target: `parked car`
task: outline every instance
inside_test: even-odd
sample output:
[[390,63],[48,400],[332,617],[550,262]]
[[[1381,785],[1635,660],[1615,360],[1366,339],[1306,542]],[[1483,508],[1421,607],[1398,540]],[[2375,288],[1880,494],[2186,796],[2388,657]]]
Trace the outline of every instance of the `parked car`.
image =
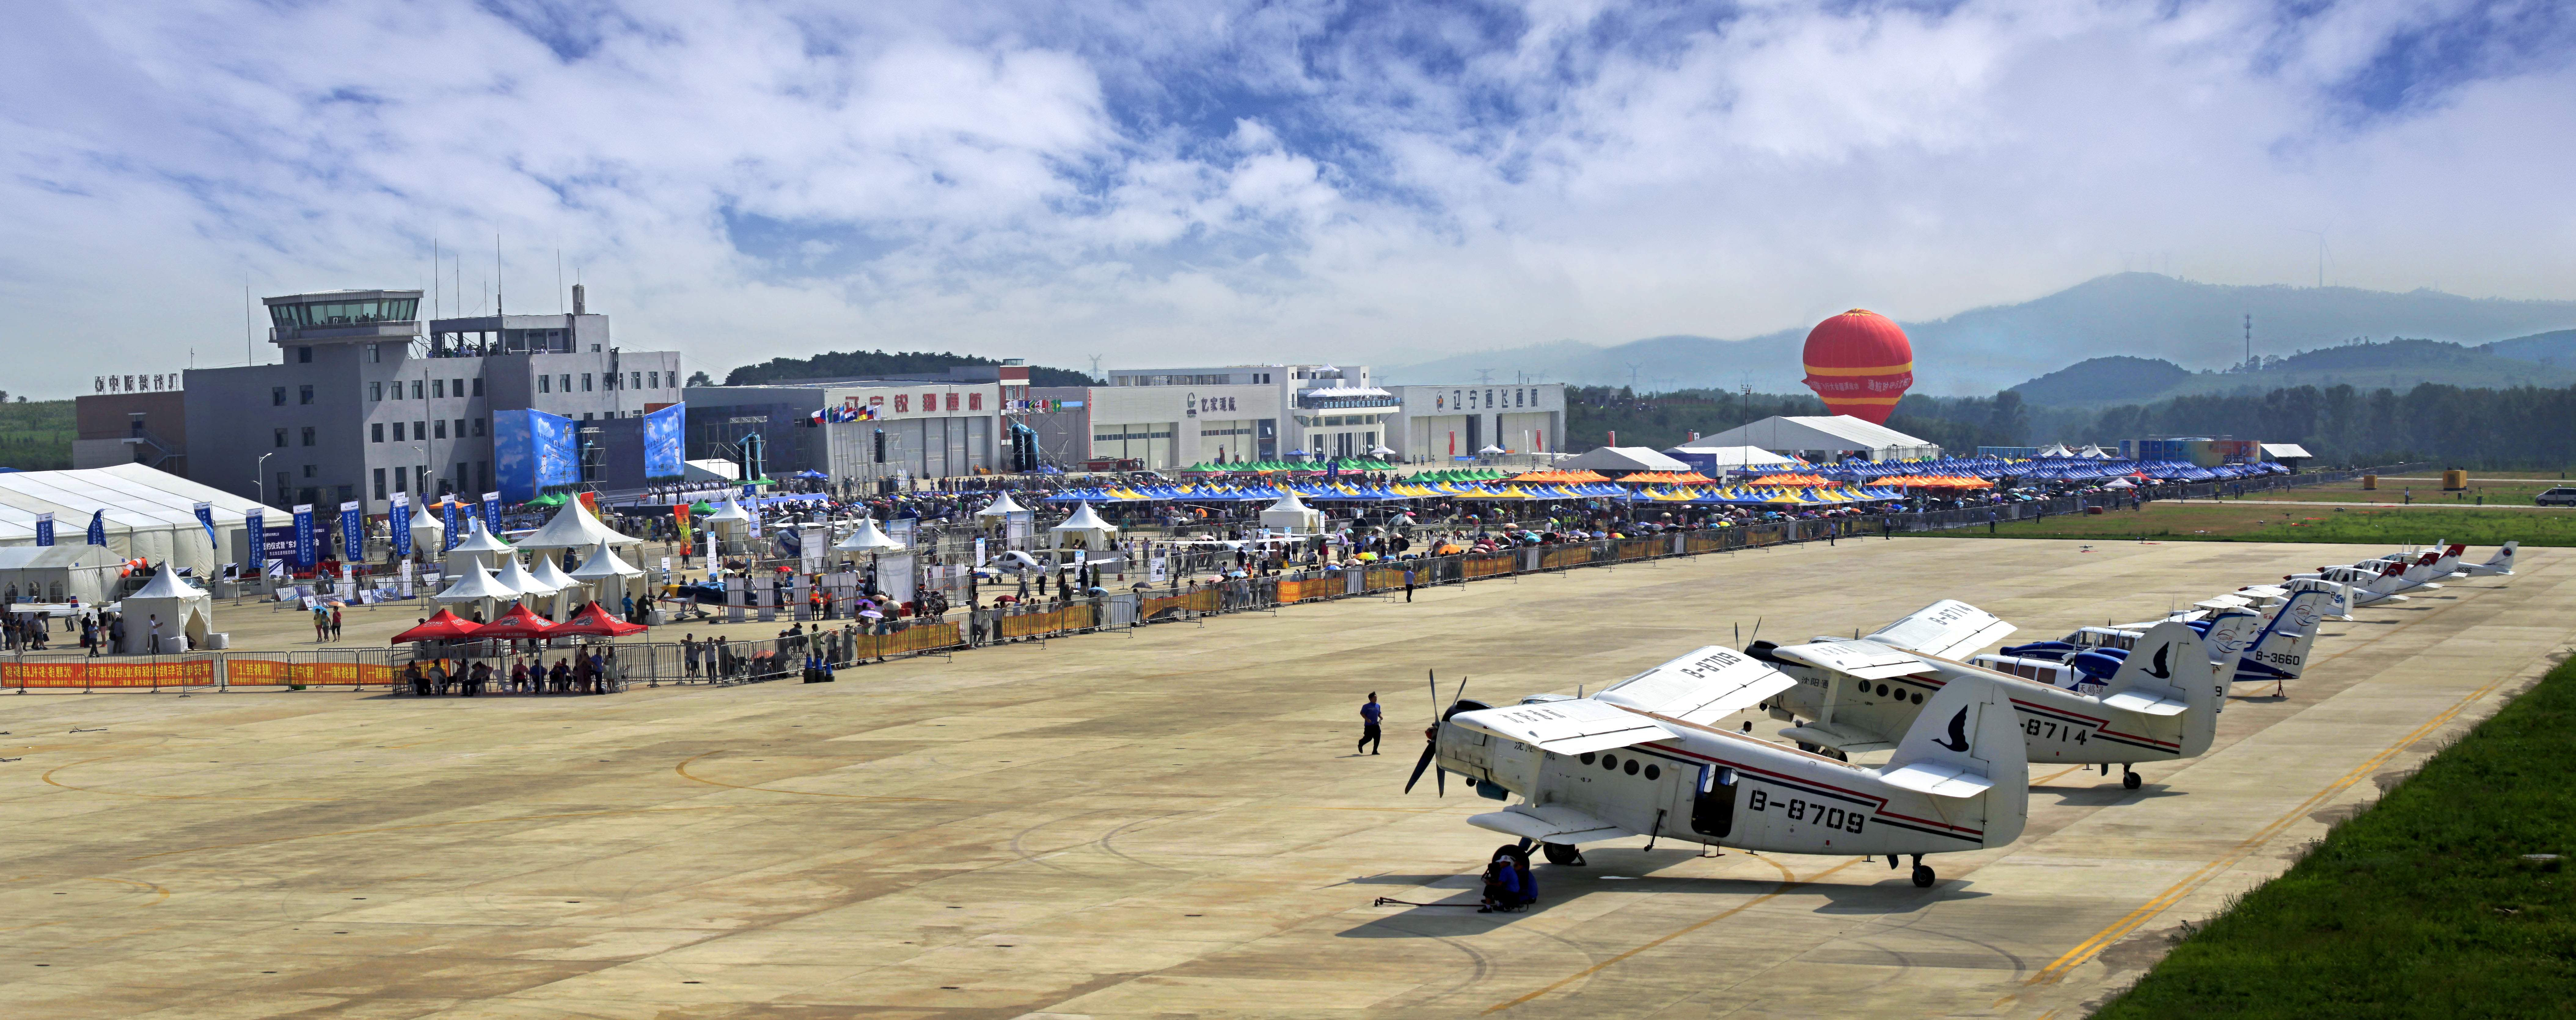
[[2535,504],[2542,506],[2576,506],[2576,487],[2561,486],[2552,488],[2535,496]]

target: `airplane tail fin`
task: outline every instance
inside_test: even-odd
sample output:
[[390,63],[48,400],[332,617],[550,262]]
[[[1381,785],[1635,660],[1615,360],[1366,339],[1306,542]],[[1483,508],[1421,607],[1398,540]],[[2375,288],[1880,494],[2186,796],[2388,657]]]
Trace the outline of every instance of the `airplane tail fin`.
[[1879,775],[1890,784],[1943,797],[1971,801],[1959,809],[1962,815],[1982,818],[1960,824],[1981,824],[1985,846],[2002,846],[2018,838],[2026,822],[2029,778],[2026,741],[2007,690],[2000,682],[1972,674],[1954,674],[1926,705]]
[[2301,676],[2319,628],[2329,606],[2329,595],[2319,591],[2300,591],[2293,594],[2240,659],[2233,663],[2232,679],[2249,681],[2293,679]]
[[2482,576],[2511,575],[2514,571],[2514,563],[2519,544],[2517,540],[2505,542],[2498,552],[2484,563],[2471,568],[2471,572]]
[[2307,591],[2323,592],[2327,596],[2322,608],[2324,615],[2329,618],[2348,621],[2352,620],[2353,593],[2351,587],[2342,583],[2319,580],[2293,582],[2287,586],[2292,592]]
[[2261,615],[2246,609],[2233,609],[2224,611],[2213,617],[2202,637],[2212,663],[2231,666],[2250,644],[2263,623]]
[[2163,623],[2147,630],[2112,677],[2100,699],[2105,706],[2153,716],[2182,716],[2179,756],[2189,758],[2204,753],[2214,740],[2217,714],[2223,710],[2225,690],[2221,667],[2212,664],[2200,636],[2181,624]]

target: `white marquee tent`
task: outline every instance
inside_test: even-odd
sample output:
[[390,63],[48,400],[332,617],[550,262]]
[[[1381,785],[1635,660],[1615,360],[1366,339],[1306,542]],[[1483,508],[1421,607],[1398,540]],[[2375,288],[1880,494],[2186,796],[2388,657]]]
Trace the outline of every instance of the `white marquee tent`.
[[[37,514],[54,513],[56,545],[82,544],[93,512],[103,510],[108,549],[119,559],[140,558],[190,569],[199,577],[209,577],[224,563],[246,562],[249,547],[244,515],[253,510],[263,511],[270,527],[292,524],[290,513],[137,463],[98,468],[0,473],[0,546],[33,546]],[[208,502],[217,534],[211,544],[192,507],[199,501]],[[317,507],[317,524],[326,524],[334,515]]]
[[1696,446],[1753,446],[1776,453],[1805,455],[1813,463],[1830,463],[1847,453],[1858,453],[1875,462],[1940,457],[1941,451],[1936,444],[1848,415],[1829,416],[1773,416],[1695,441]]

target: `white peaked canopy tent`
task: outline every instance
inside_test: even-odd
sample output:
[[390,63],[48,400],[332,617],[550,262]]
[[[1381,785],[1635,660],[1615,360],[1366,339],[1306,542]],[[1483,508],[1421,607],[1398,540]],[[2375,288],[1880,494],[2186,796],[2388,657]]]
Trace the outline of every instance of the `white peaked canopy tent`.
[[[212,624],[212,600],[208,593],[179,578],[175,570],[163,568],[140,590],[123,598],[120,608],[125,624],[125,640],[121,652],[161,652],[203,647]],[[160,637],[167,639],[185,637],[185,646],[154,649],[149,646],[156,618]]]
[[424,559],[433,558],[443,542],[444,534],[444,525],[441,517],[430,513],[428,503],[416,503],[409,524],[414,552]]
[[1665,449],[1662,453],[1688,464],[1691,469],[1715,479],[1727,471],[1746,468],[1795,467],[1801,463],[1796,459],[1751,446],[1724,446],[1692,444]]
[[1098,553],[1114,549],[1117,527],[1103,519],[1085,502],[1077,505],[1077,510],[1062,523],[1049,529],[1054,536],[1056,549],[1083,549]]
[[1013,500],[1009,492],[1005,491],[984,508],[976,513],[977,518],[1005,519],[1009,514],[1027,512],[1026,508],[1022,507]]
[[516,600],[518,592],[498,582],[491,571],[478,563],[442,591],[433,596],[433,601],[447,605],[470,604],[481,611],[484,622],[493,619],[496,605]]
[[717,536],[720,551],[738,553],[744,551],[754,518],[735,499],[728,497],[720,507],[702,519]]
[[[600,522],[577,498],[565,502],[546,525],[515,543],[518,549],[534,550],[587,549],[606,541],[616,545],[640,545],[642,540],[616,532]],[[720,512],[715,517],[720,520],[724,514]],[[728,509],[738,510],[728,502]]]
[[554,555],[535,556],[535,566],[528,571],[529,576],[556,592],[549,608],[558,613],[568,610],[586,598],[578,589],[581,583],[563,571]]
[[1552,466],[1557,471],[1591,470],[1606,472],[1684,472],[1692,470],[1691,465],[1674,457],[1643,447],[1609,447],[1605,446],[1558,461]]
[[893,539],[879,528],[873,519],[862,517],[852,533],[831,547],[834,551],[851,552],[865,552],[903,548],[902,544]]
[[1282,498],[1262,511],[1260,521],[1262,527],[1304,534],[1312,534],[1322,532],[1321,514],[1305,505],[1294,490],[1283,492]]
[[2062,444],[2053,444],[2039,449],[2037,456],[2045,458],[2060,458],[2076,456],[2075,452]]
[[494,581],[519,593],[522,602],[529,604],[533,612],[539,598],[554,595],[559,588],[544,583],[528,572],[514,554],[505,558],[505,565],[495,576]]
[[445,553],[444,572],[453,575],[465,574],[469,566],[495,570],[503,560],[514,558],[512,547],[481,527],[479,521],[467,524],[467,532],[457,545]]
[[625,563],[608,543],[603,542],[585,554],[583,561],[570,575],[572,579],[592,586],[595,601],[612,602],[632,593],[632,584],[647,573],[642,569]]
[[1380,459],[1396,455],[1397,451],[1380,443],[1369,451],[1372,457]]

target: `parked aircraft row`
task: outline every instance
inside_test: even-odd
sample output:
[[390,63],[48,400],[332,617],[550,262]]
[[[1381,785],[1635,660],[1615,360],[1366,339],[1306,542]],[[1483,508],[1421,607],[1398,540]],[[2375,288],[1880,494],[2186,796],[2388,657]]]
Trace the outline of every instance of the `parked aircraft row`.
[[[2121,766],[2127,789],[2141,786],[2135,764],[2195,758],[2210,749],[2230,683],[2297,679],[2308,662],[2322,621],[2446,577],[2511,574],[2515,543],[2483,564],[2461,568],[2461,545],[2332,568],[2239,590],[2149,622],[2081,628],[2063,637],[1974,654],[2017,628],[1965,602],[1941,600],[1863,637],[1701,648],[1582,698],[1547,693],[1502,706],[1454,695],[1404,789],[1433,769],[1440,789],[1453,771],[1504,809],[1471,817],[1471,824],[1520,838],[1518,854],[1535,845],[1555,865],[1581,864],[1580,844],[1633,836],[1778,852],[1885,856],[1893,869],[1910,856],[1918,888],[1937,881],[1925,855],[2009,845],[2025,827],[2031,764]],[[1754,707],[1790,725],[1779,733],[1795,747],[1719,726],[1729,716]],[[1892,751],[1882,766],[1853,765],[1850,754]]]

